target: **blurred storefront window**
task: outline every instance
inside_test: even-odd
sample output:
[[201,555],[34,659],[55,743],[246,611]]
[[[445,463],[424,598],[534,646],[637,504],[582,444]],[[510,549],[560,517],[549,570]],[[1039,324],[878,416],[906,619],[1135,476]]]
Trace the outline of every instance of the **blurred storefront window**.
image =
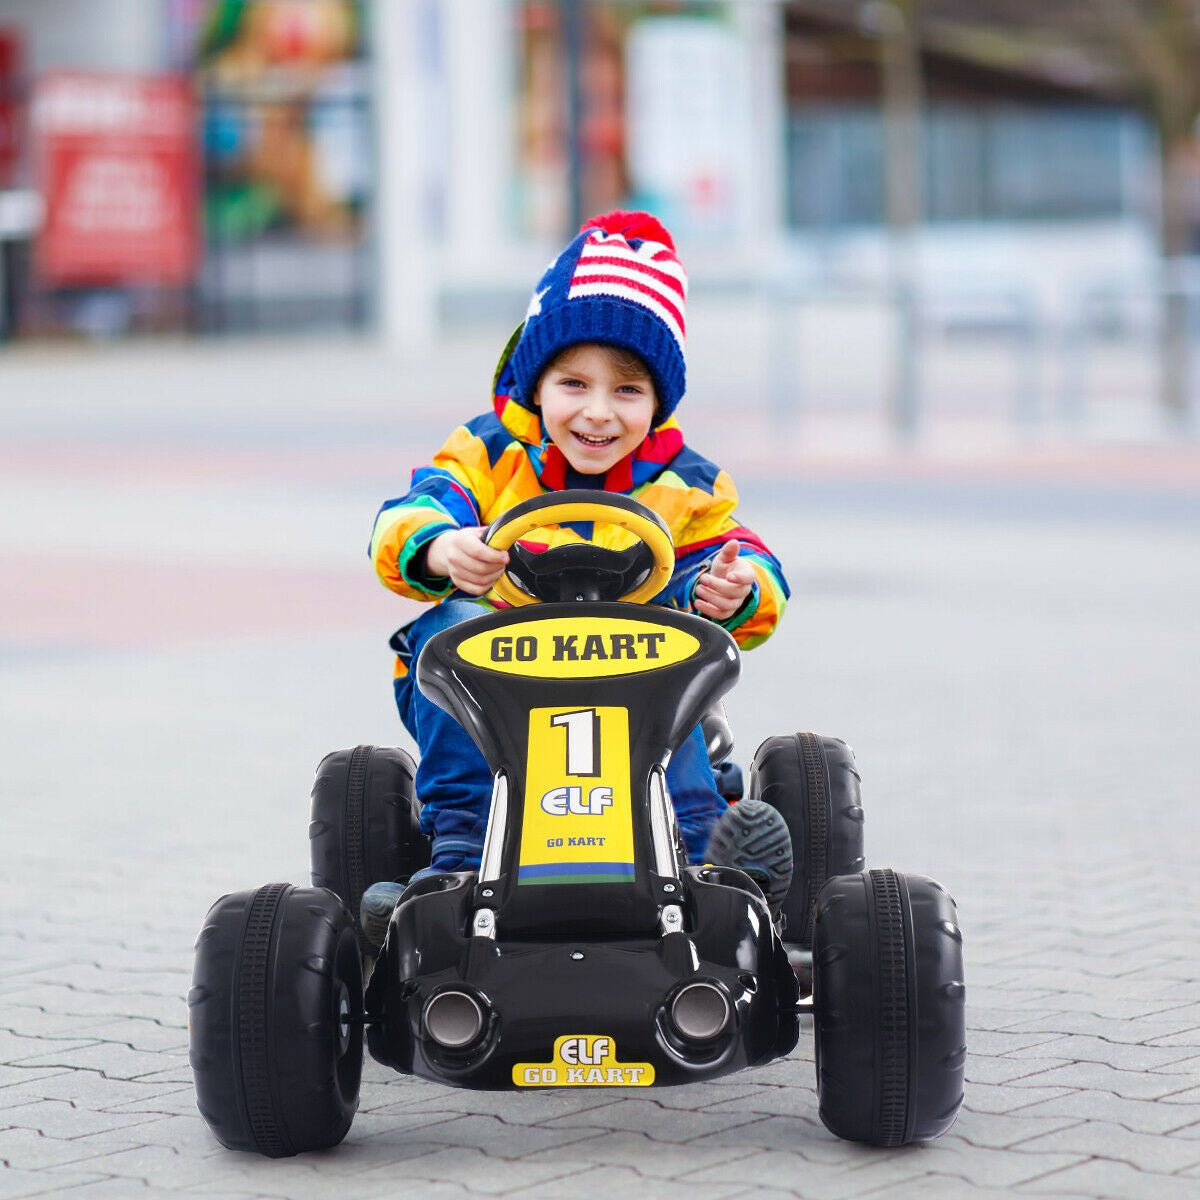
[[[944,52],[923,54],[925,216],[933,221],[1115,218],[1136,214],[1140,198],[1130,181],[1149,170],[1154,148],[1146,119],[1130,107],[1036,73],[1001,72]],[[883,132],[877,46],[853,27],[813,20],[807,4],[786,4],[787,218],[795,229],[880,224],[883,220]]]
[[[1128,153],[1151,154],[1150,134],[1144,122],[1131,112],[1062,107],[1044,109],[999,104],[974,108],[931,104],[925,116],[925,164],[927,217],[932,220],[962,220],[1118,217],[1131,213],[1136,201],[1129,188]],[[877,224],[883,220],[883,128],[877,109],[854,105],[805,104],[792,108],[788,124],[789,219],[795,227]]]
[[[584,214],[616,207],[652,208],[677,232],[699,236],[725,234],[736,222],[747,177],[746,53],[741,38],[729,19],[729,5],[717,3],[641,3],[580,0],[579,121],[580,206]],[[564,5],[546,0],[523,0],[514,6],[518,32],[518,156],[515,189],[516,224],[521,233],[558,238],[570,224],[570,153],[569,54]]]
[[348,0],[173,0],[169,9],[168,42],[181,68],[194,71],[202,107],[203,203],[206,255],[197,293],[197,319],[202,328],[245,331],[303,327],[361,327],[367,322],[373,285],[367,217],[374,171],[371,148],[372,101],[361,3]]

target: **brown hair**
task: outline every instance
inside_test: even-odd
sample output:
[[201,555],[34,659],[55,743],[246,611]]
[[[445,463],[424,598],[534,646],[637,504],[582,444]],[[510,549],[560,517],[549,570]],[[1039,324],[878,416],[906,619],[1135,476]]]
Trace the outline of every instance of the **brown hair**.
[[560,369],[563,362],[583,344],[592,345],[601,352],[614,372],[623,380],[642,378],[649,379],[655,394],[656,410],[658,405],[657,394],[653,376],[646,362],[636,353],[623,347],[599,343],[577,343],[563,349],[547,363],[542,373],[542,377],[551,369]]

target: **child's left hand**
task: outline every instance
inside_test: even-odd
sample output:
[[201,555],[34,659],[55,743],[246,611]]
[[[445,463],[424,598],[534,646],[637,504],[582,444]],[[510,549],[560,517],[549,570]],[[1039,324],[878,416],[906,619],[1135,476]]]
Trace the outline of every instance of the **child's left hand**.
[[728,619],[736,613],[750,593],[755,580],[755,572],[751,565],[738,557],[739,541],[733,540],[724,544],[712,564],[710,570],[700,577],[695,590],[694,608],[699,613],[719,621]]

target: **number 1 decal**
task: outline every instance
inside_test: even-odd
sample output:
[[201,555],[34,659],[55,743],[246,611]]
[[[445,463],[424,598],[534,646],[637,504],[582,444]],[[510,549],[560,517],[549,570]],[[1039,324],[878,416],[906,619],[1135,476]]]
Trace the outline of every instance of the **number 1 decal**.
[[528,731],[517,884],[524,886],[598,884],[631,885],[637,876],[634,848],[628,709],[618,706],[571,707],[562,705],[530,709]]
[[595,777],[599,775],[600,745],[600,716],[594,708],[574,712],[559,714],[551,718],[551,725],[566,728],[566,774],[578,777]]

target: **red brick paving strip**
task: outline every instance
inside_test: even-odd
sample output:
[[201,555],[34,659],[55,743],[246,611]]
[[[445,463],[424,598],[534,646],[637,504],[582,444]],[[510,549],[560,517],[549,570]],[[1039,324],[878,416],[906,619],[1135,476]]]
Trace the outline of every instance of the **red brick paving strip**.
[[230,638],[289,636],[297,634],[363,629],[385,634],[417,614],[420,606],[391,595],[375,582],[365,559],[361,570],[277,568],[231,565],[170,565],[103,556],[85,557],[6,552],[0,555],[0,643],[10,647],[137,648]]

